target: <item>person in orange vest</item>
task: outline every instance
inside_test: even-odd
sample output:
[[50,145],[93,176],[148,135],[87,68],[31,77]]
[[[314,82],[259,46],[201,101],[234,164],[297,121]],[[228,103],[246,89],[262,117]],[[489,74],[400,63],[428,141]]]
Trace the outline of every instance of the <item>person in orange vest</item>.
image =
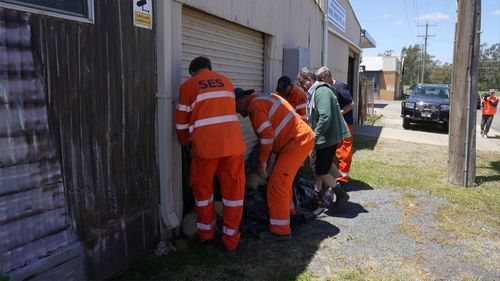
[[300,88],[296,86],[291,83],[291,79],[287,76],[283,76],[279,78],[278,83],[276,89],[277,94],[284,98],[290,103],[297,113],[303,120],[307,122],[307,96]]
[[216,229],[215,208],[213,197],[214,190],[213,181],[215,175],[219,179],[223,204],[223,216],[224,224],[222,234],[222,241],[228,254],[233,255],[238,245],[240,236],[238,229],[242,217],[244,193],[245,175],[243,153],[246,147],[235,108],[235,98],[233,85],[228,78],[212,70],[210,60],[205,57],[197,57],[189,64],[189,72],[192,77],[183,83],[180,88],[180,99],[177,105],[176,116],[176,127],[179,141],[182,145],[191,144],[192,158],[190,169],[190,183],[195,200],[195,209],[198,215],[197,228],[203,245],[212,249],[214,234]]
[[493,118],[496,113],[499,100],[496,96],[496,93],[494,89],[490,89],[488,94],[487,94],[483,97],[482,108],[481,134],[482,137],[487,137],[491,125],[493,120]]
[[318,69],[317,74],[318,81],[322,81],[334,87],[341,111],[345,121],[349,129],[351,136],[340,141],[337,147],[336,154],[338,162],[338,169],[341,175],[342,176],[336,178],[337,182],[340,182],[343,187],[349,180],[349,173],[352,160],[353,132],[353,114],[354,102],[349,87],[345,84],[332,78],[331,71],[325,66]]
[[269,176],[267,188],[267,202],[270,220],[269,231],[260,233],[259,238],[265,241],[291,240],[290,215],[290,204],[292,196],[292,184],[297,171],[314,147],[314,134],[310,127],[305,123],[288,102],[277,94],[263,93],[256,93],[252,90],[244,90],[236,87],[235,91],[236,99],[236,111],[244,117],[249,116],[254,130],[260,142],[258,173],[264,179],[268,178],[267,171],[267,164],[271,153],[277,154],[274,166]]

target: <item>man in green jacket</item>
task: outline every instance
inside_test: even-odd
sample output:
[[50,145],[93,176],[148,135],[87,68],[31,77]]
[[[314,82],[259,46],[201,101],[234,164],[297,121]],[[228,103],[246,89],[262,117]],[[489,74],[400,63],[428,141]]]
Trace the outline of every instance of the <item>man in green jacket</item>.
[[307,111],[310,125],[315,134],[315,148],[311,156],[311,161],[315,175],[315,187],[318,192],[323,191],[323,182],[328,187],[325,192],[327,197],[329,192],[329,188],[332,188],[336,196],[336,200],[332,207],[336,210],[341,210],[345,205],[349,199],[348,194],[336,183],[336,179],[329,173],[332,164],[336,153],[337,144],[343,139],[350,137],[350,133],[341,112],[338,101],[334,92],[334,88],[330,88],[326,83],[317,81],[315,72],[307,68],[303,68],[299,73],[297,78],[301,86],[307,93],[308,98]]

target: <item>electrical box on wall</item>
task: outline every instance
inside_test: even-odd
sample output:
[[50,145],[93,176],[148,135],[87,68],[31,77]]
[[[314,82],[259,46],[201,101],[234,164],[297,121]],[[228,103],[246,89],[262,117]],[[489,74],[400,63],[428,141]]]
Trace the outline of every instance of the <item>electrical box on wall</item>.
[[284,48],[283,55],[283,59],[282,70],[283,74],[291,78],[292,82],[294,82],[301,68],[310,66],[310,50],[307,48]]

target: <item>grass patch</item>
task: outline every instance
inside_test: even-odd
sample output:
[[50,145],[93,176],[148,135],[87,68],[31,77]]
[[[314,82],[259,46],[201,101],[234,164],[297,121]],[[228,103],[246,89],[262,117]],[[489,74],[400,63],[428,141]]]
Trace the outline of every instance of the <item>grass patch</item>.
[[377,114],[372,114],[374,115],[370,115],[367,119],[364,124],[366,125],[367,124],[372,125],[377,121],[381,119],[381,116]]
[[204,250],[199,244],[187,240],[187,247],[183,250],[174,252],[167,255],[158,257],[151,255],[146,256],[138,263],[131,266],[128,270],[112,279],[113,280],[149,280],[153,277],[162,272],[167,272],[171,275],[182,273],[182,271],[188,267],[195,267],[208,269],[215,268],[224,263],[225,259],[222,255],[217,255],[211,254]]
[[422,212],[418,205],[415,195],[411,192],[405,192],[402,196],[398,201],[398,204],[401,205],[403,209],[403,213],[400,224],[400,229],[404,234],[408,235],[413,238],[416,242],[420,243],[424,243],[426,242],[421,228],[414,225],[411,221],[412,218],[419,216],[423,213]]
[[389,271],[385,271],[381,268],[377,267],[367,267],[363,268],[359,267],[352,268],[348,268],[338,271],[337,271],[330,276],[326,277],[325,280],[330,281],[336,281],[340,280],[345,281],[364,281],[368,280],[375,281],[406,281],[417,280],[422,281],[427,280],[431,280],[428,274],[414,266],[408,265],[402,265],[398,271],[391,270]]
[[[435,196],[447,199],[449,204],[439,209],[437,218],[440,223],[439,227],[457,238],[467,237],[472,240],[474,236],[489,236],[500,231],[500,181],[494,180],[483,180],[477,187],[471,188],[456,187],[447,183],[447,148],[437,146],[417,144],[386,140],[378,141],[377,145],[370,144],[371,140],[358,137],[354,139],[356,152],[353,157],[353,162],[350,173],[353,178],[361,179],[371,187],[380,187],[404,191],[411,189],[421,190]],[[477,151],[477,173],[478,179],[494,179],[500,172],[497,162],[500,157],[499,153]],[[491,228],[495,229],[492,233]]]

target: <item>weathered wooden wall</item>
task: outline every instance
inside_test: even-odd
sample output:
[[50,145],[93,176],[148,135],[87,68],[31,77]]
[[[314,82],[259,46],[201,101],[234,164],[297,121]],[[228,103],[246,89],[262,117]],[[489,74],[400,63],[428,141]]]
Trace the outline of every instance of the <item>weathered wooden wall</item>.
[[149,249],[159,240],[159,227],[158,209],[159,201],[159,180],[155,157],[155,94],[156,90],[155,55],[155,31],[135,28],[132,21],[132,1],[114,0],[95,0],[95,24],[89,24],[38,15],[31,15],[31,26],[33,33],[34,49],[38,52],[45,75],[48,97],[50,137],[57,142],[67,203],[79,237],[84,241],[87,255],[88,277],[92,279],[101,279],[119,270]]

